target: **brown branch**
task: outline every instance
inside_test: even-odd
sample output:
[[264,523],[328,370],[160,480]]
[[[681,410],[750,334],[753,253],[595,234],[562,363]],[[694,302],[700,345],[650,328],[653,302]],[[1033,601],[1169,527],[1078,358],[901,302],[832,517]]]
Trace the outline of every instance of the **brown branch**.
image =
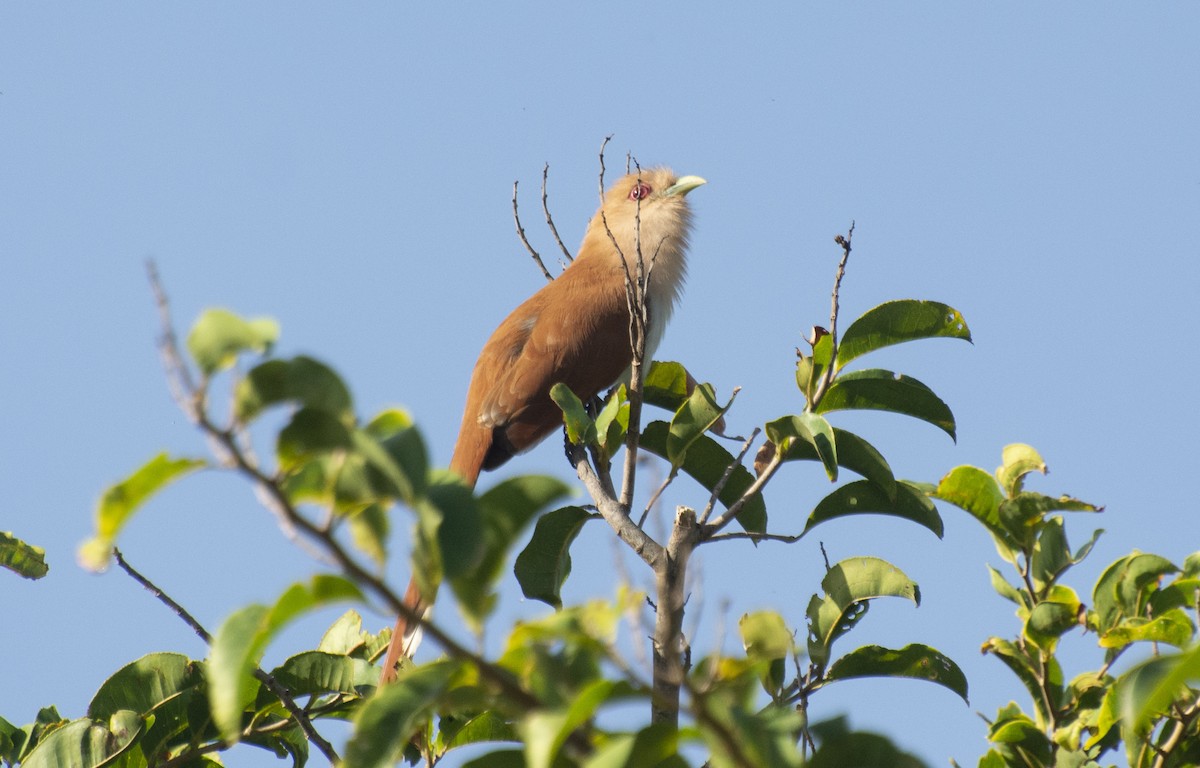
[[[330,743],[321,736],[306,713],[297,703],[286,688],[267,672],[256,666],[252,674],[272,691],[291,715],[305,735],[332,764],[336,764],[340,759]],[[212,646],[212,636],[186,609],[128,563],[118,548],[114,547],[113,554],[119,566],[132,578],[178,615],[208,646]]]
[[674,526],[666,548],[664,561],[655,569],[657,602],[653,646],[653,675],[654,697],[652,701],[652,721],[665,723],[678,728],[680,691],[684,676],[682,653],[682,624],[686,599],[685,585],[687,569],[691,554],[699,540],[702,529],[698,524],[695,511],[682,506],[677,509]]
[[624,542],[649,566],[657,571],[664,557],[664,548],[643,530],[636,525],[628,513],[628,508],[622,506],[612,494],[606,493],[603,483],[588,461],[587,453],[579,446],[571,444],[569,458],[576,468],[577,473],[596,506],[597,511]]
[[513,214],[517,233],[521,241],[528,252],[539,267],[545,278],[550,282],[554,279],[545,266],[538,252],[532,247],[527,238],[519,217],[518,206],[518,181],[514,181],[512,202]]

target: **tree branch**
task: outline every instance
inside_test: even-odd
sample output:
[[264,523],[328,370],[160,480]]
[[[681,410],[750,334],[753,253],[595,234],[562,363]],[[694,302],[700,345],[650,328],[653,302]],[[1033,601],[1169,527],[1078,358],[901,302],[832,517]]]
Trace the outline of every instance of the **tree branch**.
[[[417,625],[451,657],[474,665],[482,678],[498,688],[515,706],[528,709],[541,706],[540,700],[521,686],[511,674],[463,646],[422,615],[408,606],[387,583],[357,562],[333,535],[301,514],[288,497],[278,479],[268,476],[240,446],[236,432],[217,427],[208,416],[204,394],[205,381],[193,390],[187,378],[178,378],[170,385],[181,392],[180,404],[186,415],[209,439],[218,455],[226,457],[232,466],[252,481],[259,499],[271,512],[324,550],[344,575],[384,602],[390,611]],[[161,340],[168,378],[187,370],[178,349],[165,293],[152,267],[149,271],[163,326]]]
[[[340,759],[331,744],[318,733],[308,715],[295,701],[288,690],[271,675],[256,665],[253,671],[254,677],[259,680],[276,696],[291,715],[305,735],[332,764],[336,764]],[[113,554],[120,568],[179,616],[209,647],[212,643],[212,637],[202,625],[176,601],[169,596],[160,588],[131,566],[126,560],[118,548],[114,547]]]

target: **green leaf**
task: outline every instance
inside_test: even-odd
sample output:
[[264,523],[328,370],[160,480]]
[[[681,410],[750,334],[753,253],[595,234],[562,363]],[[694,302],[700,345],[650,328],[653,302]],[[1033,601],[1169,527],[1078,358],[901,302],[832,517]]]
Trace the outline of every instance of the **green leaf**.
[[194,686],[196,682],[191,673],[192,662],[185,655],[174,653],[151,653],[125,666],[106,680],[93,697],[87,709],[88,716],[97,720],[105,720],[123,709],[145,715],[169,699]]
[[323,410],[305,407],[296,411],[287,425],[279,432],[277,440],[277,451],[280,467],[285,470],[290,470],[317,456],[338,451],[347,451],[353,447],[351,429],[339,418]]
[[628,427],[630,408],[624,384],[620,384],[609,397],[597,416],[595,421],[599,444],[609,456],[613,455],[624,442]]
[[868,601],[877,597],[890,596],[906,598],[919,605],[920,593],[917,585],[895,566],[881,559],[872,557],[858,557],[839,562],[830,569],[822,580],[825,598],[814,595],[808,606],[809,654],[815,664],[827,663],[832,644],[838,637],[853,628],[866,612]]
[[[689,448],[682,467],[683,472],[697,481],[704,488],[711,491],[721,479],[729,467],[737,462],[735,458],[711,437],[703,434]],[[718,499],[726,508],[735,503],[753,483],[755,478],[744,466],[735,466]],[[737,522],[747,531],[761,533],[765,532],[767,520],[766,509],[761,494],[757,494],[743,506]],[[640,442],[642,448],[667,460],[666,444],[669,427],[665,422],[655,421],[644,426]]]
[[838,474],[838,462],[834,432],[828,421],[821,416],[811,413],[801,414],[783,417],[765,425],[767,438],[786,453],[793,442],[803,442],[811,445],[822,463],[830,480],[836,481]]
[[400,676],[398,680],[379,689],[376,694],[365,702],[356,715],[354,732],[347,743],[343,758],[342,768],[383,768],[393,766],[400,758],[406,744],[423,719],[447,690],[461,669],[461,663],[454,661],[439,661],[415,667]]
[[798,356],[796,374],[797,386],[810,404],[813,396],[818,388],[832,357],[832,338],[827,332],[823,332],[813,346],[811,355],[806,357],[797,350]]
[[1002,574],[989,564],[988,566],[992,587],[999,595],[1021,607],[1028,608],[1030,598],[1027,597],[1025,593],[1018,590],[1009,583]]
[[96,511],[96,535],[80,547],[78,554],[81,565],[89,570],[100,571],[107,567],[116,538],[124,526],[136,511],[152,496],[173,481],[206,465],[203,460],[187,458],[172,459],[164,452],[156,456],[124,480],[108,488],[101,498]]
[[1106,648],[1120,648],[1133,642],[1144,641],[1163,643],[1180,648],[1190,646],[1195,634],[1195,628],[1186,612],[1177,608],[1151,619],[1138,617],[1125,619],[1099,637],[1099,646]]
[[903,481],[896,483],[894,497],[889,499],[879,485],[867,480],[850,482],[838,488],[820,501],[809,517],[803,533],[825,521],[850,515],[871,513],[895,516],[912,521],[929,529],[940,538],[944,535],[943,523],[932,501],[918,487]]
[[468,573],[475,567],[483,547],[483,534],[478,503],[471,488],[466,487],[459,478],[451,473],[444,473],[428,488],[425,497],[418,500],[413,508],[417,516],[417,523],[414,527],[411,560],[411,570],[422,594],[432,601],[443,579],[456,579]]
[[306,651],[289,658],[279,667],[271,671],[271,675],[295,696],[305,696],[330,692],[338,692],[350,694],[362,693],[365,688],[375,686],[379,679],[379,668],[364,659],[318,651]]
[[956,438],[954,417],[948,406],[928,387],[914,378],[880,369],[870,369],[840,375],[829,387],[815,410],[819,413],[850,409],[887,411],[923,420],[945,431],[952,439]]
[[1031,543],[1033,534],[1043,522],[1046,515],[1052,512],[1067,511],[1099,512],[1103,509],[1066,495],[1055,498],[1032,492],[1021,492],[1002,501],[997,511],[999,521],[1024,547]]
[[387,409],[375,416],[362,430],[378,442],[406,481],[397,485],[397,491],[406,503],[411,504],[414,499],[425,492],[429,464],[427,450],[420,430],[416,428],[407,412],[397,409]]
[[236,611],[225,620],[214,636],[208,663],[208,692],[213,718],[224,740],[235,743],[240,736],[242,711],[253,700],[259,683],[250,675],[258,664],[267,645],[286,625],[301,615],[321,606],[348,600],[363,601],[364,597],[354,584],[339,576],[317,575],[308,583],[295,583],[279,597],[274,606],[251,605]]
[[10,532],[0,532],[0,567],[5,567],[23,577],[34,580],[42,578],[49,571],[44,559],[45,552],[43,548],[29,544],[17,538]]
[[363,631],[361,615],[355,609],[349,609],[333,623],[323,636],[316,650],[329,654],[342,655],[348,655],[355,654],[366,646],[372,635]]
[[1045,475],[1048,471],[1047,466],[1038,452],[1029,445],[1016,443],[1005,446],[1002,453],[1002,464],[996,471],[995,476],[1007,496],[1014,496],[1021,492],[1025,476],[1035,470]]
[[[894,499],[896,492],[896,481],[888,463],[875,447],[864,439],[855,434],[835,427],[833,431],[836,458],[839,466],[855,472],[876,484],[889,499]],[[818,461],[822,459],[813,444],[803,440],[792,440],[783,455],[783,461],[802,460]]]
[[348,522],[352,540],[356,548],[369,557],[378,565],[383,566],[387,560],[387,552],[386,545],[390,528],[388,512],[379,504],[370,504],[349,516]]
[[865,354],[891,345],[914,340],[943,337],[971,341],[970,332],[960,312],[944,304],[931,301],[897,300],[882,304],[865,313],[848,327],[839,342],[836,368],[839,370],[851,361]]
[[246,320],[226,309],[216,308],[204,311],[194,324],[187,338],[187,347],[194,361],[205,375],[210,375],[233,365],[238,355],[245,351],[254,351],[264,355],[278,339],[280,330],[277,322],[269,317]]
[[550,389],[550,396],[563,412],[568,438],[572,444],[581,445],[589,445],[597,442],[597,431],[595,423],[592,418],[588,415],[583,403],[568,386],[562,383],[557,383]]
[[568,496],[572,489],[557,479],[543,476],[521,476],[504,481],[488,490],[478,499],[482,536],[481,554],[472,568],[451,583],[471,621],[480,622],[493,610],[495,602],[494,588],[502,572],[511,548],[531,520],[546,507]]
[[145,721],[135,713],[123,710],[116,713],[106,721],[98,721],[87,718],[77,719],[46,733],[39,742],[21,763],[22,768],[96,768],[121,755],[134,746],[144,731]]
[[792,654],[794,647],[794,636],[782,616],[774,611],[759,611],[745,614],[739,620],[738,625],[745,651],[749,658],[756,661],[773,661],[786,658]]
[[635,733],[618,734],[612,737],[594,752],[583,765],[583,768],[679,768],[688,766],[678,756],[679,732],[665,723],[654,723]]
[[592,718],[599,707],[611,698],[629,695],[629,686],[626,682],[601,679],[585,685],[576,695],[570,705],[562,709],[534,711],[518,722],[518,728],[524,738],[526,763],[531,768],[550,768],[569,735]]
[[1000,544],[1016,549],[1017,545],[999,518],[999,507],[1005,498],[1001,487],[992,475],[976,467],[967,465],[955,468],[940,480],[934,493],[934,497],[954,505],[968,512],[983,524]]
[[772,611],[760,611],[743,615],[739,622],[739,628],[747,658],[759,664],[761,669],[760,678],[765,691],[775,699],[783,686],[787,659],[794,653],[794,639],[792,631],[788,628],[782,616]]
[[586,521],[598,516],[576,506],[567,506],[548,513],[539,518],[529,543],[516,559],[514,572],[526,597],[544,602],[556,608],[562,608],[560,590],[571,570],[570,546]]
[[1102,636],[1124,618],[1140,617],[1151,593],[1162,576],[1179,570],[1168,560],[1156,555],[1135,552],[1112,563],[1096,583],[1092,597],[1093,609],[1092,628]]
[[[1025,688],[1037,710],[1040,721],[1049,721],[1049,711],[1046,705],[1047,694],[1053,699],[1051,705],[1057,708],[1061,693],[1061,670],[1053,656],[1044,667],[1040,657],[1042,652],[1031,644],[1022,643],[1018,644],[1005,639],[993,637],[988,639],[981,648],[982,653],[994,655],[1014,673]],[[1043,688],[1041,674],[1047,675],[1046,688]]]
[[699,384],[672,418],[666,446],[668,459],[674,469],[678,469],[682,464],[690,447],[732,407],[733,398],[724,407],[717,404],[714,391],[710,384]]
[[651,364],[643,382],[643,401],[674,413],[684,404],[688,397],[687,384],[688,375],[686,369],[679,362],[664,362],[656,361]]
[[957,694],[968,704],[968,685],[964,674],[954,661],[935,649],[921,644],[911,644],[897,650],[874,645],[862,647],[840,658],[831,665],[826,676],[830,681],[868,677],[893,677],[910,678],[929,681],[943,686]]
[[504,741],[519,742],[519,736],[514,726],[495,711],[487,710],[477,715],[473,715],[466,719],[462,716],[450,715],[442,716],[439,721],[437,736],[439,750],[444,751],[477,743]]
[[[1187,683],[1200,680],[1200,645],[1180,654],[1174,654],[1153,658],[1134,667],[1122,677],[1117,686],[1123,719],[1141,731],[1148,727],[1152,719],[1167,711],[1171,704],[1187,691]],[[1194,699],[1194,692],[1189,697]]]
[[1061,587],[1056,590],[1059,594],[1057,599],[1046,599],[1034,606],[1024,627],[1024,636],[1048,654],[1053,653],[1059,638],[1068,631],[1081,625],[1083,607],[1072,591],[1065,587]]
[[342,420],[353,419],[353,408],[350,393],[343,381],[333,369],[310,357],[298,356],[290,360],[268,360],[253,367],[236,385],[233,404],[235,417],[241,422],[249,422],[267,408],[285,402],[294,402],[299,405],[326,412]]

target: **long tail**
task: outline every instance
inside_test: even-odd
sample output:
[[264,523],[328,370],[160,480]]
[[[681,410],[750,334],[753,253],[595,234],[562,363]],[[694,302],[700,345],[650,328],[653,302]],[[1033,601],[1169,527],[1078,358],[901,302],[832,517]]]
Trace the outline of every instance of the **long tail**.
[[[421,639],[420,625],[414,623],[410,628],[408,620],[403,616],[399,616],[396,622],[385,660],[380,680],[381,686],[395,680],[397,672],[397,665],[401,657],[411,657]],[[415,613],[425,619],[431,611],[432,605],[426,604],[421,595],[415,579],[410,579],[402,602]]]
[[[475,486],[490,439],[490,433],[485,430],[476,429],[473,435],[465,426],[459,438],[450,465],[451,470],[459,474],[471,488]],[[403,615],[397,618],[380,679],[381,686],[396,679],[396,666],[402,657],[411,658],[422,638],[420,623],[411,622]],[[403,599],[403,604],[423,619],[431,615],[432,603],[424,599],[414,578],[410,580]]]

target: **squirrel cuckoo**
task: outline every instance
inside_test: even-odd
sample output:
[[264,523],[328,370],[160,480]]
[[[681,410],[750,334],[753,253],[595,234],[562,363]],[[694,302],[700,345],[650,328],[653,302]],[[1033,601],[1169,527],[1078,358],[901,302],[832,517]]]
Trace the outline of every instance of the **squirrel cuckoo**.
[[[707,182],[696,176],[677,177],[668,168],[652,168],[625,175],[611,186],[587,229],[576,258],[562,273],[519,306],[501,323],[484,346],[473,371],[460,431],[449,467],[473,488],[481,471],[497,468],[514,456],[530,449],[563,425],[561,411],[548,394],[554,383],[563,382],[585,402],[627,376],[632,361],[631,320],[625,284],[626,274],[636,276],[639,249],[649,279],[646,292],[648,318],[644,358],[650,362],[681,291],[686,273],[686,251],[691,219],[686,193]],[[414,651],[419,630],[403,617],[398,618],[384,665],[382,683],[394,678],[396,661]],[[413,580],[406,591],[404,603],[423,616],[429,606]]]

